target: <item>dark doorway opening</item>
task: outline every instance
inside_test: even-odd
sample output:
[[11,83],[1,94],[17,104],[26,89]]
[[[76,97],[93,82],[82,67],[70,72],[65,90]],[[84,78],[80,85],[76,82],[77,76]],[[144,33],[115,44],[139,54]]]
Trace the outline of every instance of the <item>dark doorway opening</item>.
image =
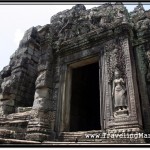
[[100,109],[99,82],[99,66],[98,62],[92,64],[77,68],[73,69],[72,72],[72,87],[71,100],[70,119],[70,131],[81,131],[96,130],[100,130]]

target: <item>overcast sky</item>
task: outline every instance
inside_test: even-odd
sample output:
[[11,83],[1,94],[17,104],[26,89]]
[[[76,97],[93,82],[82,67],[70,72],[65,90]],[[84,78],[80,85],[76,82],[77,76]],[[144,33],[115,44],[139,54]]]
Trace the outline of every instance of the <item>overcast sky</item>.
[[[51,16],[52,16],[60,11],[67,9],[71,9],[74,5],[0,5],[0,70],[2,70],[4,66],[8,65],[10,57],[15,51],[18,48],[19,42],[22,38],[26,30],[33,26],[49,24]],[[132,11],[135,7],[137,5],[124,5],[127,7],[128,11]],[[85,5],[86,8],[89,9],[99,5]],[[150,9],[150,5],[144,5],[145,10],[146,10]]]

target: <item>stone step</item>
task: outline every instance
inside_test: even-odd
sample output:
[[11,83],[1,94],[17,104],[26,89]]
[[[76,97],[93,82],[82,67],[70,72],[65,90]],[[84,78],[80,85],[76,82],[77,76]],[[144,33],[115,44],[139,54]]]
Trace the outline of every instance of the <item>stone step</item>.
[[[32,111],[25,111],[27,112],[23,112],[15,113],[7,115],[5,119],[8,120],[29,120],[30,118],[30,112]],[[3,118],[3,120],[4,120],[4,119]]]
[[0,138],[15,138],[15,131],[11,130],[4,129],[0,129]]
[[28,122],[30,118],[31,106],[30,108],[22,107],[20,109],[20,106],[17,110],[17,112],[15,113],[3,116],[1,116],[0,121],[0,138],[8,139],[9,138],[14,139],[25,140],[26,131],[28,123]]
[[63,132],[60,134],[69,135],[74,135],[75,133],[75,135],[88,134],[92,134],[103,133],[105,131],[99,130],[92,130],[88,131],[83,131],[69,132]]
[[96,134],[100,134],[103,132],[100,130],[93,130],[89,131],[84,131],[70,132],[64,132],[60,133],[59,138],[58,137],[59,141],[73,142],[78,141],[102,141],[102,139],[98,139],[92,138],[88,139],[90,138],[86,138],[86,135],[90,134],[94,134],[92,135]]
[[0,116],[0,122],[11,120],[29,120],[30,119],[30,115],[32,107],[19,107],[16,109],[16,113],[14,113],[6,115]]
[[0,122],[0,138],[5,138],[3,139],[7,138],[18,139],[23,140],[25,139],[27,124],[28,126],[28,120],[7,120]]

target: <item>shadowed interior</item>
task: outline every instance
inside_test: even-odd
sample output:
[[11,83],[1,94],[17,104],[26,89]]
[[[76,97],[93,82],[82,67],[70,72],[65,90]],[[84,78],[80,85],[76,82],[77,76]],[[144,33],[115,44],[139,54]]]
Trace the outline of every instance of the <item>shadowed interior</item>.
[[76,68],[72,70],[72,88],[71,101],[70,120],[70,131],[82,131],[95,130],[99,130],[100,128],[100,110],[99,91],[99,67],[98,63],[92,63],[94,64],[87,65],[82,67]]

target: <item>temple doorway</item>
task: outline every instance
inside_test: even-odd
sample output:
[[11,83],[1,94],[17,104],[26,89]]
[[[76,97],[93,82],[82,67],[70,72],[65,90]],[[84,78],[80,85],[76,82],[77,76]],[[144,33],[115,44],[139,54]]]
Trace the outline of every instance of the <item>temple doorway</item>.
[[70,131],[83,131],[96,130],[100,130],[100,102],[99,83],[99,66],[98,62],[90,64],[84,66],[72,69],[72,76],[71,93],[70,120]]

